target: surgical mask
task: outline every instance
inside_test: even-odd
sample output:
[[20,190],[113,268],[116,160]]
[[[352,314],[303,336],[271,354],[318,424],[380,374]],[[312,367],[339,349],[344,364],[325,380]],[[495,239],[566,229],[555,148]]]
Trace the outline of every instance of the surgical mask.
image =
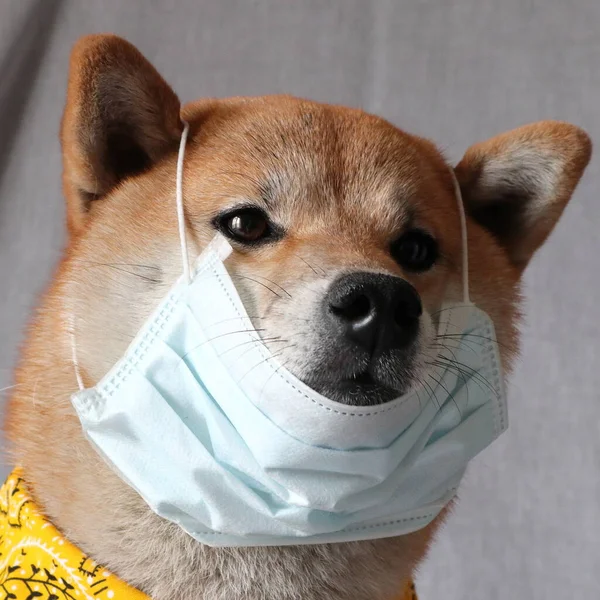
[[308,544],[362,540],[406,534],[428,525],[453,498],[468,462],[508,427],[498,347],[491,319],[469,301],[466,225],[459,187],[454,182],[460,210],[463,247],[463,302],[443,306],[438,333],[449,341],[451,356],[430,373],[429,384],[381,406],[355,407],[335,402],[314,391],[288,371],[269,350],[255,330],[224,263],[232,250],[227,241],[218,235],[189,268],[182,201],[182,169],[187,133],[187,124],[180,145],[176,191],[184,272],[142,328],[122,358],[98,384],[73,395],[72,401],[89,442],[124,481],[137,491],[155,513],[176,524],[201,543],[213,546],[240,546]]

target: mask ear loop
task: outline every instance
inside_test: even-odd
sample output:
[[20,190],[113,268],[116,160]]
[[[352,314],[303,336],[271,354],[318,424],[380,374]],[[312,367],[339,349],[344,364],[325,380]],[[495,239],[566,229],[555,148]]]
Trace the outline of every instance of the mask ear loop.
[[188,247],[186,238],[184,210],[183,203],[183,170],[186,145],[189,129],[189,123],[182,120],[184,126],[181,137],[177,162],[176,185],[176,200],[178,224],[179,234],[181,249],[183,272],[184,279],[189,283],[190,281],[190,271]]
[[72,312],[70,315],[69,332],[70,342],[72,357],[72,361],[74,369],[76,380],[80,391],[83,391],[85,388],[82,378],[78,360],[77,351],[76,338],[75,321],[75,316]]
[[466,217],[462,195],[459,184],[453,169],[451,169],[455,194],[459,212],[462,246],[462,277],[463,301],[467,304],[471,304],[469,288],[469,268],[468,247],[467,230]]
[[[190,277],[189,256],[185,228],[185,222],[183,206],[183,194],[182,190],[184,157],[189,128],[189,124],[183,120],[184,126],[180,142],[177,164],[176,185],[176,199],[178,223],[180,241],[183,267],[183,275],[187,282],[190,283]],[[85,389],[82,378],[77,353],[75,326],[75,316],[71,313],[70,318],[69,334],[73,366],[77,383],[80,391]]]

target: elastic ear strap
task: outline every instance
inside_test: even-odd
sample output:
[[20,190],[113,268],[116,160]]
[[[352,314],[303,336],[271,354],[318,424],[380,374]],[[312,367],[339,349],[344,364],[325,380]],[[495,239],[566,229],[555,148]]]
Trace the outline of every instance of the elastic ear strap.
[[453,169],[450,169],[452,175],[455,194],[459,212],[461,233],[462,249],[462,277],[463,297],[464,303],[471,304],[469,289],[469,267],[468,248],[467,229],[465,209],[459,184]]
[[75,322],[75,317],[72,312],[70,315],[69,333],[72,356],[72,361],[77,382],[80,391],[83,391],[85,389],[81,375],[78,359],[77,353],[76,334]]
[[188,248],[187,244],[185,226],[185,220],[183,202],[183,170],[186,145],[189,129],[189,125],[186,121],[182,121],[184,126],[181,137],[178,155],[176,179],[176,200],[178,224],[181,249],[183,269],[183,274],[186,281],[190,282],[190,272]]

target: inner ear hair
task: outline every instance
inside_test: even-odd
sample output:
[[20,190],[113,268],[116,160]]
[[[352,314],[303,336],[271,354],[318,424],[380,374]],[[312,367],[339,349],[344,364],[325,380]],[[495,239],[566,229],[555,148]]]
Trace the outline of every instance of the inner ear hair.
[[149,168],[171,150],[176,149],[182,130],[179,99],[167,83],[135,47],[121,38],[111,35],[92,35],[80,39],[74,47],[71,56],[66,106],[62,122],[61,137],[63,152],[63,185],[68,205],[68,220],[71,231],[77,231],[82,225],[93,202],[100,199],[126,178],[136,175]]
[[591,154],[591,143],[587,134],[576,126],[556,121],[543,121],[515,129],[469,148],[455,170],[469,216],[493,234],[515,265],[524,266],[551,232],[567,204],[589,161]]

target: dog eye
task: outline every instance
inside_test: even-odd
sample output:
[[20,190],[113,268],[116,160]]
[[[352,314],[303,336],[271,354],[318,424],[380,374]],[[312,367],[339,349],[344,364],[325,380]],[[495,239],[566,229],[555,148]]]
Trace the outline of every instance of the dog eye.
[[219,218],[219,229],[227,236],[236,241],[243,243],[254,243],[262,240],[268,237],[271,233],[271,229],[268,217],[260,209],[252,208],[243,208]]
[[391,254],[401,267],[409,271],[418,272],[426,271],[431,268],[437,259],[439,254],[436,240],[427,233],[421,230],[415,229],[405,233],[391,245]]

